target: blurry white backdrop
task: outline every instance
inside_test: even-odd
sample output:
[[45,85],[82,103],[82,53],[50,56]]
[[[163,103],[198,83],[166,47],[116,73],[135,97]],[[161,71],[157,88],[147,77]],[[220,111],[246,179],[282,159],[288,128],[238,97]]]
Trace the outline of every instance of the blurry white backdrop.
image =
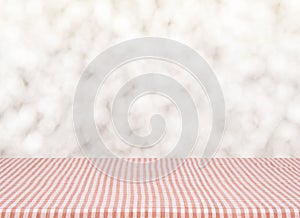
[[[226,127],[217,157],[300,157],[300,2],[293,0],[240,1],[230,0],[171,1],[167,0],[127,1],[47,1],[7,1],[1,0],[0,5],[0,157],[61,157],[82,156],[74,133],[72,117],[72,103],[77,83],[84,68],[103,50],[119,42],[133,38],[147,36],[167,37],[183,43],[197,50],[202,57],[206,59],[215,72],[222,87],[226,104]],[[135,75],[157,71],[172,75],[183,81],[194,97],[201,117],[201,140],[204,144],[211,124],[209,104],[202,89],[196,86],[188,78],[182,79],[182,74],[162,63],[154,64],[150,62],[134,63],[119,70],[118,74],[107,83],[103,93],[99,95],[95,105],[95,119],[100,134],[108,139],[115,153],[130,154],[132,151],[121,148],[107,134],[109,115],[105,109],[105,105],[122,84]],[[176,140],[178,133],[177,112],[170,102],[151,96],[138,100],[129,119],[134,129],[141,135],[148,131],[144,124],[154,109],[161,112],[169,123],[168,141],[154,152],[168,152],[172,147],[172,140]]]

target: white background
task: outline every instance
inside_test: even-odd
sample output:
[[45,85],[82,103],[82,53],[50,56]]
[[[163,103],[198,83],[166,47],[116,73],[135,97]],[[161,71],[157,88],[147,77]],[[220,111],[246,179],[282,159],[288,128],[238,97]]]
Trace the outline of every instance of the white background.
[[[277,1],[271,0],[236,1],[232,0],[170,1],[117,1],[35,1],[0,1],[0,156],[5,157],[61,157],[82,156],[73,130],[72,111],[72,102],[77,83],[84,68],[99,53],[110,46],[122,41],[133,38],[147,36],[167,37],[183,43],[195,49],[206,59],[217,75],[225,95],[226,107],[226,127],[217,157],[300,157],[300,1],[294,0]],[[137,65],[111,81],[106,90],[106,95],[103,99],[110,100],[110,94],[117,90],[120,84],[134,74],[149,68],[150,62],[142,68]],[[152,112],[154,97],[148,97],[134,110],[135,114],[131,117],[132,125],[143,127],[141,120]],[[105,135],[106,128],[105,123],[109,117],[100,105],[96,111],[96,120],[100,133]],[[187,78],[186,85],[191,88],[194,96],[199,96],[199,105],[205,104],[205,97]],[[171,125],[168,136],[171,142],[178,136],[177,125]],[[204,133],[203,140],[209,129],[210,119],[204,119],[201,124]],[[166,115],[166,119],[175,120],[176,112],[171,109]],[[161,112],[168,102],[157,100],[157,107]],[[123,148],[113,147],[115,153],[124,152]],[[206,106],[200,107],[203,115],[207,114]],[[171,147],[160,147],[157,151],[166,151]]]

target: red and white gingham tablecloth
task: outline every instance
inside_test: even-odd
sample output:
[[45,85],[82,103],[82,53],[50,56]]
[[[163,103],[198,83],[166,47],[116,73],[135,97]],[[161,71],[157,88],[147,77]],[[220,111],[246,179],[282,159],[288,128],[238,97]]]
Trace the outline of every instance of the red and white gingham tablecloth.
[[[0,163],[0,217],[108,217],[276,217],[300,217],[300,158],[286,159],[213,159],[205,168],[199,168],[197,159],[190,158],[177,170],[165,177],[151,182],[133,183],[118,180],[105,175],[91,165],[87,159],[75,158],[18,159],[14,158],[1,158]],[[110,167],[116,167],[114,162],[110,162]]]

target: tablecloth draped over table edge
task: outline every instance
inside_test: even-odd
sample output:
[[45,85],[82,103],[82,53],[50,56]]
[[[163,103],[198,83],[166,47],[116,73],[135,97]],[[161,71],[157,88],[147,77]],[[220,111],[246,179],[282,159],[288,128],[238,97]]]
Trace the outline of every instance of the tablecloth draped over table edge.
[[[136,183],[123,181],[108,176],[91,165],[88,159],[82,158],[0,158],[0,217],[114,217],[300,217],[300,158],[214,158],[204,167],[199,167],[200,158],[188,158],[177,170],[159,179],[153,181]],[[118,159],[103,159],[103,161],[111,161],[107,165],[115,170],[120,170],[122,166]]]

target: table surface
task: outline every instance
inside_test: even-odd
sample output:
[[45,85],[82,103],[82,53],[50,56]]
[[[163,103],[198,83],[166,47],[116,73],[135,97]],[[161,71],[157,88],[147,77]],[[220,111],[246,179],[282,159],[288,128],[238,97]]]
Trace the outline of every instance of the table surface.
[[[177,170],[162,178],[149,182],[134,183],[119,180],[108,176],[93,167],[87,159],[81,158],[0,158],[0,217],[148,217],[300,217],[300,158],[260,159],[212,159],[203,169],[197,165],[200,159],[192,158],[188,159]],[[116,159],[109,163],[109,167],[116,168]]]

